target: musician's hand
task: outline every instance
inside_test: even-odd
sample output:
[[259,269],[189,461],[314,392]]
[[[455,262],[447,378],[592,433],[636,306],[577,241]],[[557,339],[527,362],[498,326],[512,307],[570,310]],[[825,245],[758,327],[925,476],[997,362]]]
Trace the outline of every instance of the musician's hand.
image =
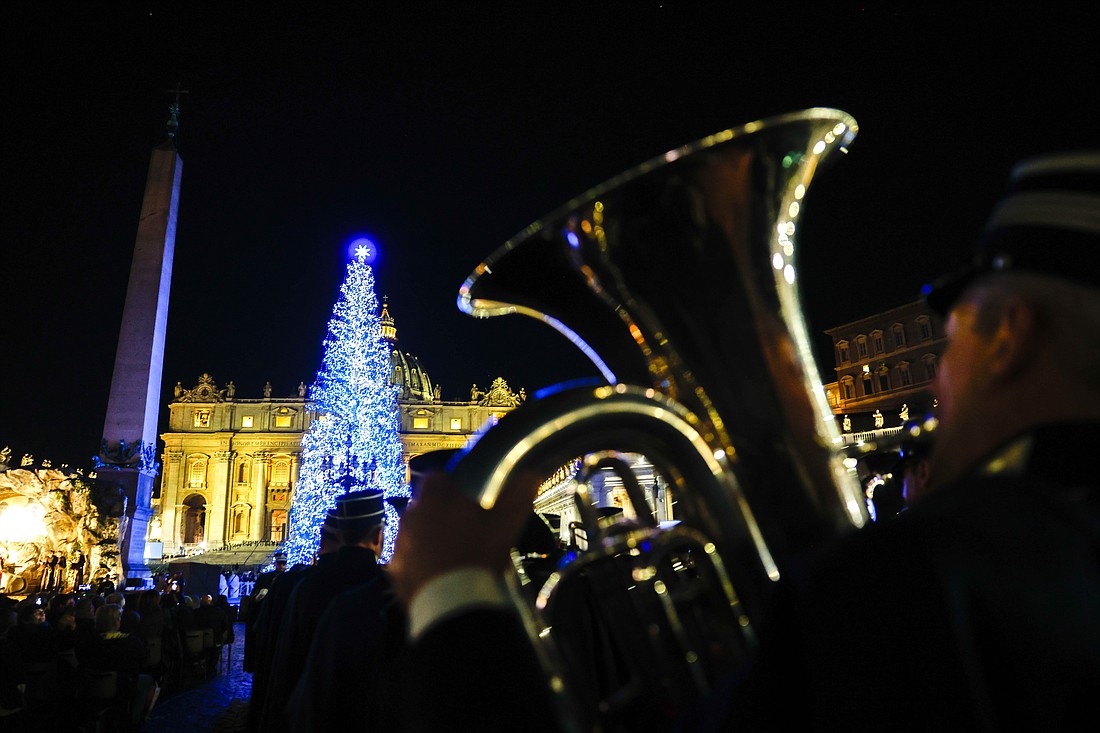
[[533,511],[532,504],[540,481],[533,475],[518,475],[501,494],[493,508],[487,511],[460,491],[448,474],[440,472],[426,477],[402,518],[390,568],[398,597],[407,605],[428,580],[450,571],[462,568],[484,568],[499,573],[508,565],[510,549],[516,542],[525,523]]

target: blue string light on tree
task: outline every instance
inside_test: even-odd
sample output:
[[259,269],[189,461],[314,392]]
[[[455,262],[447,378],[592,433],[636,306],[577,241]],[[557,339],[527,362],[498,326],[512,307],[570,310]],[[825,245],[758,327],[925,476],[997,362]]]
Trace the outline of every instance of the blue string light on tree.
[[[378,257],[377,247],[367,238],[355,239],[349,246],[350,261],[324,340],[322,366],[310,390],[310,409],[317,414],[302,439],[301,467],[290,513],[288,538],[283,546],[290,564],[310,562],[319,545],[319,531],[328,510],[335,506],[336,497],[346,492],[378,487],[388,499],[409,496],[399,429],[397,389],[389,383],[390,370],[389,349],[382,336],[378,302],[371,263]],[[386,503],[387,527],[381,560],[389,561],[398,529],[398,515],[391,505]]]

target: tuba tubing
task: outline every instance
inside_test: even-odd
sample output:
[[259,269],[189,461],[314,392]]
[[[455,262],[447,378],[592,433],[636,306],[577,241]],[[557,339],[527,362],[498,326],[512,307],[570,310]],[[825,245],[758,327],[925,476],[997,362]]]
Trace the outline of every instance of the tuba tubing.
[[[798,260],[801,219],[811,181],[822,166],[849,145],[858,130],[854,119],[838,110],[815,107],[725,130],[657,157],[581,195],[512,238],[478,266],[459,289],[458,308],[476,318],[521,313],[551,325],[592,359],[608,385],[547,390],[499,420],[452,467],[458,485],[490,507],[513,473],[525,469],[549,474],[576,457],[608,451],[643,453],[676,491],[682,525],[699,536],[732,581],[737,602],[710,604],[711,611],[729,605],[743,629],[759,621],[773,586],[796,557],[867,521],[866,505],[854,473],[845,467],[839,437],[814,360],[800,300]],[[583,700],[606,711],[610,703],[587,697],[581,683],[557,685],[574,698],[568,707],[582,710],[579,729],[616,730],[615,717],[584,710]],[[535,645],[549,645],[551,657],[564,657],[537,611],[527,614]],[[683,660],[652,658],[648,664],[683,664]],[[689,565],[702,553],[684,549]],[[639,678],[641,688],[666,682]],[[587,576],[612,577],[589,567]],[[561,670],[549,669],[551,679],[562,679]]]

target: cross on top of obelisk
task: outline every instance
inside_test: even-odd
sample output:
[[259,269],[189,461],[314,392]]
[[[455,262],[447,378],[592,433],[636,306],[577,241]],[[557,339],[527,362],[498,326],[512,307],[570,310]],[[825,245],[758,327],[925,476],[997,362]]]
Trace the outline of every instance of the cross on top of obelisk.
[[176,89],[166,90],[168,94],[174,94],[174,100],[169,106],[169,119],[167,123],[167,130],[169,138],[174,140],[178,131],[179,126],[179,122],[178,118],[180,110],[179,105],[180,95],[189,93],[189,91],[180,88],[181,84],[177,81]]

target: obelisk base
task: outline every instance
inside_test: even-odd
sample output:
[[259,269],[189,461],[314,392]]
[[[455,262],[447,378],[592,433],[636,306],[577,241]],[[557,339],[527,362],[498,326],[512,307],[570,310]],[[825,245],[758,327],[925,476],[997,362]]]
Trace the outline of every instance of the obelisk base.
[[128,579],[143,579],[151,578],[151,570],[146,566],[145,549],[148,526],[152,513],[150,505],[155,474],[143,471],[137,468],[121,468],[110,471],[110,478],[123,486],[127,499],[126,517],[128,526],[121,546],[121,559],[124,576]]

